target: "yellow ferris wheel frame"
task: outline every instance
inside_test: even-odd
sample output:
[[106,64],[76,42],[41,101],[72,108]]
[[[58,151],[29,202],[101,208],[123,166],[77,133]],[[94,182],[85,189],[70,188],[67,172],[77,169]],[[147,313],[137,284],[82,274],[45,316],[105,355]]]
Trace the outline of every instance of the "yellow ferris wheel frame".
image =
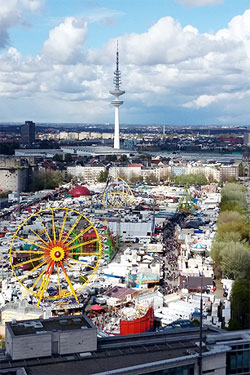
[[[123,207],[126,202],[130,201],[129,204],[133,203],[135,199],[133,191],[131,189],[126,181],[119,177],[118,178],[118,183],[121,182],[125,188],[126,190],[125,192],[117,191],[113,190],[109,191],[112,186],[114,183],[109,184],[106,186],[104,191],[101,196],[101,201],[103,206],[112,207],[116,208]],[[109,202],[109,196],[111,196],[111,202]]]
[[[9,255],[11,268],[18,282],[30,293],[37,297],[37,305],[39,306],[42,300],[54,300],[72,296],[79,302],[77,295],[93,278],[99,267],[102,254],[102,243],[99,234],[97,230],[87,217],[73,209],[62,207],[50,207],[38,211],[31,215],[20,224],[13,236],[10,247]],[[80,287],[75,288],[69,275],[75,273],[79,272],[79,264],[83,267],[91,270],[91,274],[83,275],[78,275],[82,282]],[[54,272],[57,282],[51,283],[59,290],[56,295],[48,295],[47,291],[50,285],[51,276]],[[35,231],[29,224],[32,218],[38,219],[43,230],[39,232]],[[83,262],[75,258],[78,256],[91,256],[95,256],[94,265]],[[38,277],[35,277],[32,287],[27,287],[23,281],[31,276],[35,271],[39,273]],[[14,248],[16,240],[26,242],[31,248],[21,250]],[[24,238],[19,235],[26,226],[29,231],[36,239],[31,241],[28,237]],[[66,223],[70,212],[78,216],[73,224],[69,224],[70,228],[65,231],[67,226]],[[55,221],[55,213],[64,211],[62,223],[57,227]],[[51,221],[49,228],[40,216],[45,212],[51,215]],[[20,276],[19,274],[23,266],[31,267],[28,272]],[[17,263],[13,261],[19,256],[23,256],[29,258],[25,260]],[[88,252],[85,248],[91,244],[95,245],[95,251]],[[62,279],[67,281],[67,290],[62,290]],[[89,240],[84,240],[84,235],[90,234],[95,237]],[[80,221],[84,221],[84,229],[79,228]],[[74,236],[74,234],[78,229],[78,234]],[[80,252],[76,250],[80,248]]]

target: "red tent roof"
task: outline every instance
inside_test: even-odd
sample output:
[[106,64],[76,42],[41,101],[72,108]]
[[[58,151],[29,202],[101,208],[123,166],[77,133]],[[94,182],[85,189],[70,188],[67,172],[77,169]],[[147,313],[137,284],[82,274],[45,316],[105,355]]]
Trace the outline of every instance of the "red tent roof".
[[103,307],[99,306],[101,305],[96,304],[92,306],[91,305],[91,310],[94,311],[99,311],[103,310]]
[[86,187],[82,186],[76,186],[76,187],[69,191],[69,194],[73,196],[73,197],[88,196],[90,195],[90,192]]

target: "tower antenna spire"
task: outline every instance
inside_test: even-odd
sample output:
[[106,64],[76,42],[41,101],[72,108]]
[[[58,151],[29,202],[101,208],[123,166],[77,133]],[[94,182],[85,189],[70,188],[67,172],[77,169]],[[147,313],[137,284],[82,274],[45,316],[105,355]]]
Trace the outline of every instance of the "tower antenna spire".
[[110,90],[110,94],[115,96],[115,98],[111,103],[115,108],[115,121],[114,142],[114,148],[116,149],[120,149],[120,145],[119,124],[119,106],[123,104],[123,101],[118,98],[126,92],[120,89],[121,81],[121,73],[119,69],[119,51],[118,40],[117,40],[116,61],[116,68],[114,72],[114,74],[113,83],[115,87],[114,90]]
[[116,71],[119,71],[119,44],[117,39],[117,45],[116,60]]

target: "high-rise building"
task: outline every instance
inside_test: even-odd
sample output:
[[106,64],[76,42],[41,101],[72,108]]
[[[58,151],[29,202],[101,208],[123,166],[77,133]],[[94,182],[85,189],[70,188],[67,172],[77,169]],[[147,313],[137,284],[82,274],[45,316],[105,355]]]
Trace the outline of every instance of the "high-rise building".
[[244,134],[244,145],[245,145],[249,146],[250,144],[250,132],[248,132]]
[[21,125],[21,142],[23,145],[30,146],[35,142],[35,123],[32,121],[25,121],[25,124]]
[[120,149],[120,145],[119,124],[119,106],[123,104],[123,101],[118,98],[126,92],[122,90],[120,90],[121,78],[121,73],[119,70],[119,59],[118,42],[117,42],[116,63],[116,69],[114,72],[114,76],[113,81],[115,88],[115,89],[110,91],[110,95],[111,94],[115,96],[115,98],[111,103],[115,108],[115,119],[114,140],[114,148],[116,149]]

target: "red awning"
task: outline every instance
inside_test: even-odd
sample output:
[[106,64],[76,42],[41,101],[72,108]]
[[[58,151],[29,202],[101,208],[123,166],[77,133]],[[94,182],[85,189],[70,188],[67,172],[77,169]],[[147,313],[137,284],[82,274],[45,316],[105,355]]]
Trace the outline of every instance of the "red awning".
[[101,306],[97,304],[96,304],[92,306],[91,305],[91,310],[94,311],[101,311],[103,309],[102,306]]

